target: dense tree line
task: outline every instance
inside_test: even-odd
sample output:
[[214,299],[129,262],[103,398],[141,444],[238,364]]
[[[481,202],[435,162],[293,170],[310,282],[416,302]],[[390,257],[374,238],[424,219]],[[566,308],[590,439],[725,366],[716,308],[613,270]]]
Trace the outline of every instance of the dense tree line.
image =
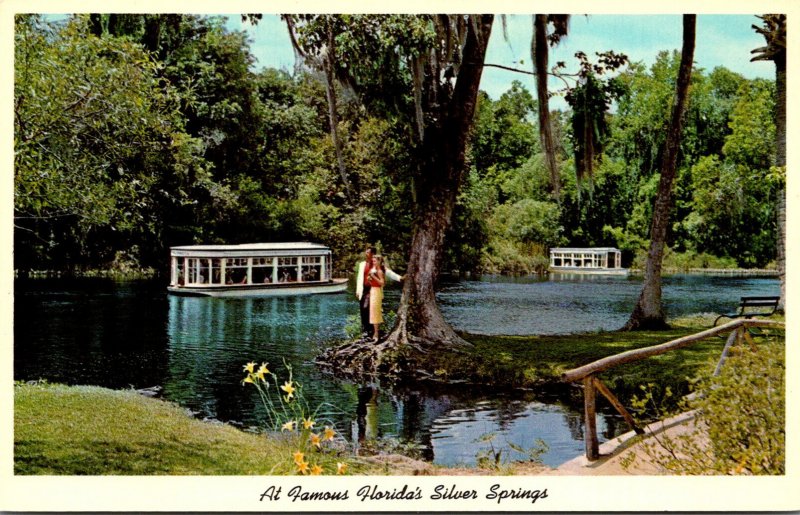
[[[366,242],[378,243],[399,269],[409,253],[419,175],[412,154],[421,148],[411,128],[414,98],[402,92],[400,81],[415,81],[397,72],[397,90],[378,89],[366,79],[391,64],[388,52],[352,71],[353,84],[326,81],[323,73],[311,70],[294,74],[271,69],[255,72],[245,34],[225,30],[222,19],[184,15],[80,15],[54,25],[37,16],[19,15],[15,24],[15,268],[76,269],[125,265],[164,267],[167,247],[181,244],[309,239],[331,245],[341,268],[348,268]],[[660,161],[680,54],[664,51],[650,68],[634,62],[607,83],[615,98],[611,110],[593,123],[602,124],[591,176],[576,176],[575,109],[551,112],[551,137],[557,156],[561,192],[555,196],[548,162],[539,137],[537,102],[524,81],[513,82],[498,100],[480,92],[465,156],[467,170],[445,244],[444,270],[526,273],[545,268],[548,246],[621,246],[627,262],[642,263],[659,176]],[[675,183],[675,199],[667,240],[674,262],[763,267],[775,259],[777,235],[775,210],[782,184],[774,170],[775,82],[748,79],[723,68],[693,70]],[[423,28],[408,23],[401,35],[407,42],[430,37]],[[338,52],[371,52],[345,36],[338,43]],[[336,88],[336,117],[330,117],[327,86]],[[332,137],[330,122],[335,119],[340,149]]]

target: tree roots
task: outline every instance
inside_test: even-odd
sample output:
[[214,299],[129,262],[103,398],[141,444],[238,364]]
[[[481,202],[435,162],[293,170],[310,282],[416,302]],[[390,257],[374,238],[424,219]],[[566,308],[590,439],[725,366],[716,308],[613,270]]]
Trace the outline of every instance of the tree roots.
[[402,334],[398,330],[377,342],[370,338],[363,338],[345,343],[325,351],[315,360],[318,365],[336,375],[364,382],[370,382],[419,379],[423,379],[433,376],[430,372],[425,370],[424,361],[435,343],[421,338]]

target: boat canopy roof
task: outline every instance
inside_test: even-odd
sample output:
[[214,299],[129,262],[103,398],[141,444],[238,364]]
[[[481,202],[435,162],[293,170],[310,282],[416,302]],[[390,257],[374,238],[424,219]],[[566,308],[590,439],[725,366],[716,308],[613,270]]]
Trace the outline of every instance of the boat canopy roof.
[[620,250],[616,248],[608,247],[593,247],[589,248],[551,248],[549,252],[568,253],[597,253],[616,252],[620,252]]
[[252,243],[233,245],[192,245],[171,247],[171,255],[176,256],[233,257],[262,256],[317,255],[327,254],[331,251],[326,245],[308,242],[270,242],[268,243]]

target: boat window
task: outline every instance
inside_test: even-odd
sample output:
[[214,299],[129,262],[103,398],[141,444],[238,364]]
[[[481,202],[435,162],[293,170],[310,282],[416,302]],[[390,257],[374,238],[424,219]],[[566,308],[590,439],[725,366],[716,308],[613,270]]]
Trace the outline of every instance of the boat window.
[[185,284],[184,274],[183,259],[178,259],[175,269],[175,278],[172,283],[177,285],[182,286]]
[[226,258],[225,276],[226,276],[225,284],[247,284],[247,278],[248,258]]
[[221,275],[221,259],[217,258],[209,259],[210,263],[210,271],[211,271],[210,275],[212,284],[222,284]]
[[302,281],[317,281],[321,280],[322,274],[322,260],[321,256],[304,256],[302,259],[302,268],[301,266]]
[[278,257],[278,282],[286,283],[287,282],[297,282],[297,257]]
[[253,284],[273,283],[274,273],[273,275],[274,267],[273,257],[258,257],[252,259],[252,280]]
[[212,268],[211,259],[207,258],[187,258],[188,278],[187,284],[208,284],[213,273]]

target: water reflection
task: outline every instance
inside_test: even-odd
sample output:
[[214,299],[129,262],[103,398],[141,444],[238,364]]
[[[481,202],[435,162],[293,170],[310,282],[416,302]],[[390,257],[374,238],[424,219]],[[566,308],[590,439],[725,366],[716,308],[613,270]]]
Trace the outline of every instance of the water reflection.
[[[546,464],[555,465],[583,453],[583,424],[580,399],[570,390],[505,393],[471,387],[384,389],[341,381],[319,371],[312,361],[326,342],[344,337],[348,318],[357,316],[357,307],[350,294],[295,297],[220,299],[167,296],[159,282],[69,281],[16,281],[14,305],[14,379],[22,380],[44,379],[71,384],[88,384],[116,388],[164,386],[164,397],[207,417],[261,427],[267,423],[255,388],[242,386],[244,363],[267,361],[283,381],[288,373],[282,362],[289,363],[311,406],[327,403],[337,408],[328,415],[339,431],[358,442],[392,438],[421,445],[424,457],[440,464],[472,464],[481,450],[503,448],[509,458],[525,459],[511,450],[509,444],[530,448],[537,437],[545,440],[551,450],[543,457]],[[480,281],[448,282],[437,295],[444,315],[457,329],[477,333],[536,334],[612,329],[625,322],[641,286],[632,279],[595,277],[572,281],[525,278],[487,277]],[[777,279],[675,276],[664,279],[664,299],[670,316],[707,311],[728,311],[742,295],[771,295],[778,287]],[[597,428],[605,440],[628,428],[619,418],[601,412]],[[399,293],[389,289],[384,309],[396,309]]]
[[358,402],[356,410],[356,431],[353,440],[361,444],[368,440],[373,440],[381,437],[378,413],[378,388],[371,386],[358,388]]
[[[294,378],[304,386],[305,395],[312,407],[325,403],[338,408],[328,416],[340,431],[347,430],[354,444],[362,446],[384,438],[413,443],[420,447],[422,457],[443,465],[474,464],[478,453],[489,445],[504,449],[508,458],[524,460],[525,456],[510,450],[509,443],[531,448],[537,437],[546,440],[551,447],[544,457],[545,463],[556,464],[582,452],[582,421],[578,407],[569,406],[569,394],[552,394],[548,397],[512,396],[471,388],[434,389],[422,387],[386,390],[373,385],[355,385],[336,381],[321,374],[312,362],[319,350],[318,342],[343,335],[342,324],[334,326],[330,320],[344,320],[356,308],[346,297],[314,297],[247,299],[218,299],[175,297],[169,299],[168,333],[169,343],[169,374],[164,386],[167,397],[207,417],[238,421],[247,426],[262,426],[267,422],[254,388],[241,386],[243,364],[249,361],[267,361],[282,381],[287,376],[282,359],[293,366]],[[615,428],[601,413],[597,429],[607,437],[616,435]],[[497,433],[490,443],[476,441],[488,433]]]
[[270,369],[276,372],[281,380],[287,380],[289,372],[284,363],[291,367],[294,378],[304,386],[306,397],[313,406],[322,402],[344,401],[349,404],[348,395],[327,383],[311,362],[319,351],[321,342],[344,337],[344,324],[352,308],[340,294],[335,296],[226,299],[170,296],[167,334],[169,342],[169,376],[164,390],[168,396],[205,416],[229,420],[233,419],[249,425],[263,425],[265,415],[254,408],[260,405],[254,387],[246,388],[240,383],[244,376],[243,365],[249,361],[268,362]]

